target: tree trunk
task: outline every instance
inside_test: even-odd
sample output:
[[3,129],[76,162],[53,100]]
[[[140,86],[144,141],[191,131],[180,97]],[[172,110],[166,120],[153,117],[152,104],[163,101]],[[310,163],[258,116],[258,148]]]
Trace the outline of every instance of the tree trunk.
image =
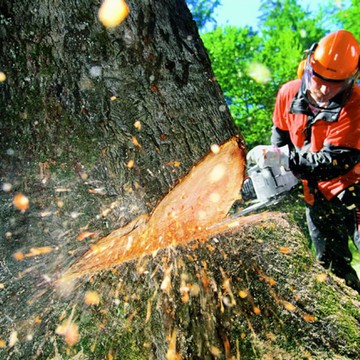
[[[137,181],[144,193],[142,206],[150,202],[150,208],[186,170],[208,150],[211,144],[226,140],[236,132],[220,90],[212,72],[209,61],[191,16],[183,1],[130,2],[130,16],[115,30],[107,31],[96,18],[99,2],[77,1],[33,3],[10,0],[2,12],[6,25],[2,32],[5,36],[1,55],[4,71],[8,74],[3,107],[7,109],[2,128],[6,141],[1,144],[3,152],[11,148],[19,158],[31,158],[34,164],[42,160],[70,172],[83,171],[88,174],[88,181],[100,182],[107,194],[116,195],[122,194]],[[130,172],[126,165],[130,160],[134,160],[134,167]],[[170,165],[177,160],[181,166]]]
[[[309,278],[304,286],[317,287],[316,300],[323,284],[316,281],[316,267],[310,269],[304,242],[292,242],[293,249],[301,246],[299,265],[291,265],[300,255],[282,257],[277,250],[293,232],[284,219],[266,220],[243,231],[201,242],[166,249],[93,277],[73,288],[54,289],[53,281],[100,238],[138,216],[152,212],[163,197],[209,150],[212,144],[218,144],[238,134],[211,69],[210,63],[185,2],[181,0],[129,0],[130,14],[116,29],[106,30],[97,19],[99,1],[85,0],[55,1],[3,0],[0,11],[1,69],[7,77],[1,88],[1,144],[0,181],[2,185],[0,208],[1,264],[0,292],[2,311],[0,353],[5,358],[70,358],[75,355],[81,359],[174,359],[180,356],[190,359],[225,358],[256,358],[275,351],[284,358],[306,357],[310,354],[354,356],[358,339],[359,311],[347,296],[344,301],[354,315],[347,315],[348,324],[313,320],[319,314],[330,317],[326,311],[306,302],[298,269],[307,272]],[[22,193],[30,202],[28,210],[26,202],[14,203],[14,195]],[[338,334],[350,332],[348,344]],[[273,256],[281,259],[278,267],[271,261]],[[274,291],[273,277],[282,286]],[[281,228],[280,234],[272,235],[276,226]],[[344,307],[338,310],[344,318]]]

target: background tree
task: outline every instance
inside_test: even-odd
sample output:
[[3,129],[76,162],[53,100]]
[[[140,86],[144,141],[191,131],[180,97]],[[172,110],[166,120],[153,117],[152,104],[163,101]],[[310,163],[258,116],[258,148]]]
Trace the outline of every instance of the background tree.
[[216,26],[216,21],[213,15],[214,10],[221,4],[221,0],[210,1],[208,0],[187,0],[186,2],[190,10],[197,25],[200,30],[204,29],[208,24],[213,24],[211,25]]
[[[218,27],[215,31],[203,34],[202,38],[207,49],[215,72],[233,117],[241,132],[246,139],[248,146],[260,141],[268,136],[267,129],[264,125],[265,120],[268,120],[268,113],[263,105],[263,100],[269,95],[265,83],[269,81],[269,75],[266,71],[263,75],[264,67],[256,68],[260,65],[256,60],[257,54],[261,49],[262,45],[262,41],[255,31],[250,28],[244,28],[228,27],[222,28]],[[266,77],[257,81],[256,75]]]
[[318,15],[311,19],[311,14],[302,9],[296,0],[286,0],[284,1],[262,2],[260,9],[262,13],[260,23],[263,42],[263,47],[259,61],[263,61],[271,70],[272,78],[271,84],[276,91],[284,82],[296,77],[296,70],[300,61],[304,56],[304,51],[309,48],[311,44],[319,40],[324,34],[324,30],[317,26],[318,20]]
[[352,32],[357,39],[360,39],[360,27],[358,19],[359,19],[360,11],[360,1],[358,0],[351,0],[351,6],[345,9],[340,10],[337,8],[334,9],[334,16],[342,25],[343,23],[343,28]]

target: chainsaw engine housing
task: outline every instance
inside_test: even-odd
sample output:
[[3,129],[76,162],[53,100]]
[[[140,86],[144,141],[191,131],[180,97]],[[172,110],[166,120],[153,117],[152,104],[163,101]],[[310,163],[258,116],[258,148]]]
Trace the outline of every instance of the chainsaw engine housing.
[[242,196],[244,201],[255,200],[262,203],[266,202],[282,194],[291,190],[297,184],[299,180],[295,177],[291,171],[287,171],[283,166],[277,166],[265,168],[259,168],[257,165],[248,170],[248,177],[244,182],[242,190]]

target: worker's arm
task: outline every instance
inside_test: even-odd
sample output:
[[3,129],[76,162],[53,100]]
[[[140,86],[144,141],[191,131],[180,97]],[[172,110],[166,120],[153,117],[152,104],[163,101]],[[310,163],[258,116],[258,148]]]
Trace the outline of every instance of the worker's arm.
[[292,149],[289,156],[289,167],[298,177],[309,180],[322,181],[331,179],[345,174],[357,164],[360,162],[360,150],[356,149],[330,145],[326,145],[318,152],[305,151],[304,149],[300,150]]
[[290,145],[289,146],[292,144],[291,141],[289,131],[279,129],[279,128],[274,125],[272,128],[271,141],[272,144],[276,146],[281,147],[286,145]]
[[[328,180],[345,174],[360,162],[360,150],[354,147],[335,146],[330,144],[325,145],[319,152],[311,152],[305,146],[301,149],[294,148],[290,138],[289,131],[282,130],[273,125],[271,139],[272,145],[281,146],[288,145],[290,150],[289,155],[289,167],[296,176],[303,179],[318,181]],[[349,134],[341,134],[341,130],[329,135],[328,141],[333,141],[334,136],[340,136],[349,137]],[[353,130],[352,138],[358,138],[358,128]]]

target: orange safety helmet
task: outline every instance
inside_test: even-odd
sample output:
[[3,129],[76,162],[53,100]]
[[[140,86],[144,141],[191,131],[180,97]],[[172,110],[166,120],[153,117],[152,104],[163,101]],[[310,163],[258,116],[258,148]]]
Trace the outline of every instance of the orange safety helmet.
[[360,48],[358,42],[351,32],[344,30],[338,30],[327,35],[320,40],[318,44],[314,44],[312,47],[309,59],[310,65],[314,72],[325,79],[332,80],[344,80],[357,75],[359,71],[359,62]]

